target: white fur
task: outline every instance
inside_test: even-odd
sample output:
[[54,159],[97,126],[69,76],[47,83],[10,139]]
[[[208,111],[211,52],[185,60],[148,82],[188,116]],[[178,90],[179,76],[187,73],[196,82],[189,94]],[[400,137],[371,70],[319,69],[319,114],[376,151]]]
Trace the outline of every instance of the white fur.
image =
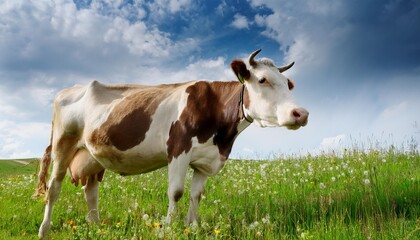
[[[298,108],[297,107],[292,98],[291,93],[288,87],[288,80],[274,65],[271,61],[264,59],[259,61],[257,67],[250,69],[251,77],[246,83],[250,99],[250,106],[244,112],[253,119],[255,124],[261,127],[277,127],[284,126],[293,121],[292,109]],[[270,83],[268,84],[262,84],[258,82],[258,80],[264,78]]]

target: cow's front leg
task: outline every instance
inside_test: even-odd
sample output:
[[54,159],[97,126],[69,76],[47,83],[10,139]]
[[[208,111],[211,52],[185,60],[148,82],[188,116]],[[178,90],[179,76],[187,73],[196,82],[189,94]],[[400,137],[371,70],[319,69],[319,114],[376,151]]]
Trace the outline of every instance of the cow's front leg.
[[171,223],[172,218],[176,213],[177,202],[179,201],[183,194],[184,190],[184,185],[187,169],[188,171],[190,160],[190,154],[182,154],[176,158],[172,159],[168,166],[168,192],[169,204],[167,216],[167,223]]
[[207,176],[201,172],[197,170],[194,170],[194,173],[192,178],[191,187],[191,196],[189,210],[188,215],[186,220],[186,224],[195,223],[199,220],[199,204],[201,199],[201,195],[204,193],[205,185],[207,178]]

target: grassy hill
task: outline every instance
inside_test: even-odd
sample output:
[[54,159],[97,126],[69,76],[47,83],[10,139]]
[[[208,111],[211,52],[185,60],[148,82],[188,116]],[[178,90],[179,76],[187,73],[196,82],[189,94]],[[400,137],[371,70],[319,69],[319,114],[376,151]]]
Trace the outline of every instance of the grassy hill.
[[30,159],[26,159],[6,160],[0,160],[0,175],[3,176],[11,175],[24,174],[35,174],[38,164],[38,160],[37,158],[34,158]]

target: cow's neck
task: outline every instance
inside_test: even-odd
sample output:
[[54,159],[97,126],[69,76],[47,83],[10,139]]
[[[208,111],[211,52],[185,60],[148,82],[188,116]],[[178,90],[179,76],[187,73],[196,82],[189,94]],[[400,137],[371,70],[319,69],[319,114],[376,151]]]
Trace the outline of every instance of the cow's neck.
[[[250,125],[251,121],[245,118],[242,105],[250,102],[248,97],[247,90],[243,88],[242,84],[238,82],[227,82],[225,83],[215,82],[211,84],[216,88],[219,96],[219,101],[224,103],[224,107],[222,117],[219,121],[220,126],[214,139],[215,144],[219,147],[219,151],[222,159],[227,159],[231,151],[234,142],[237,136],[246,128]],[[242,90],[243,92],[244,95],[242,97]],[[224,86],[217,86],[220,84]]]

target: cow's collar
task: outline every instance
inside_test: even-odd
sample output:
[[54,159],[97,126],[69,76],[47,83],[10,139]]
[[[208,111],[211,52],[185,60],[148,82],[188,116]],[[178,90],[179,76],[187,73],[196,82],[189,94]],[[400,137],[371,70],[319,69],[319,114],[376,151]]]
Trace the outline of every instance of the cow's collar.
[[244,105],[244,94],[246,86],[244,83],[242,86],[242,88],[240,96],[240,101],[239,103],[241,107],[244,119],[248,122],[251,123],[253,122],[253,119],[249,116],[246,115]]

